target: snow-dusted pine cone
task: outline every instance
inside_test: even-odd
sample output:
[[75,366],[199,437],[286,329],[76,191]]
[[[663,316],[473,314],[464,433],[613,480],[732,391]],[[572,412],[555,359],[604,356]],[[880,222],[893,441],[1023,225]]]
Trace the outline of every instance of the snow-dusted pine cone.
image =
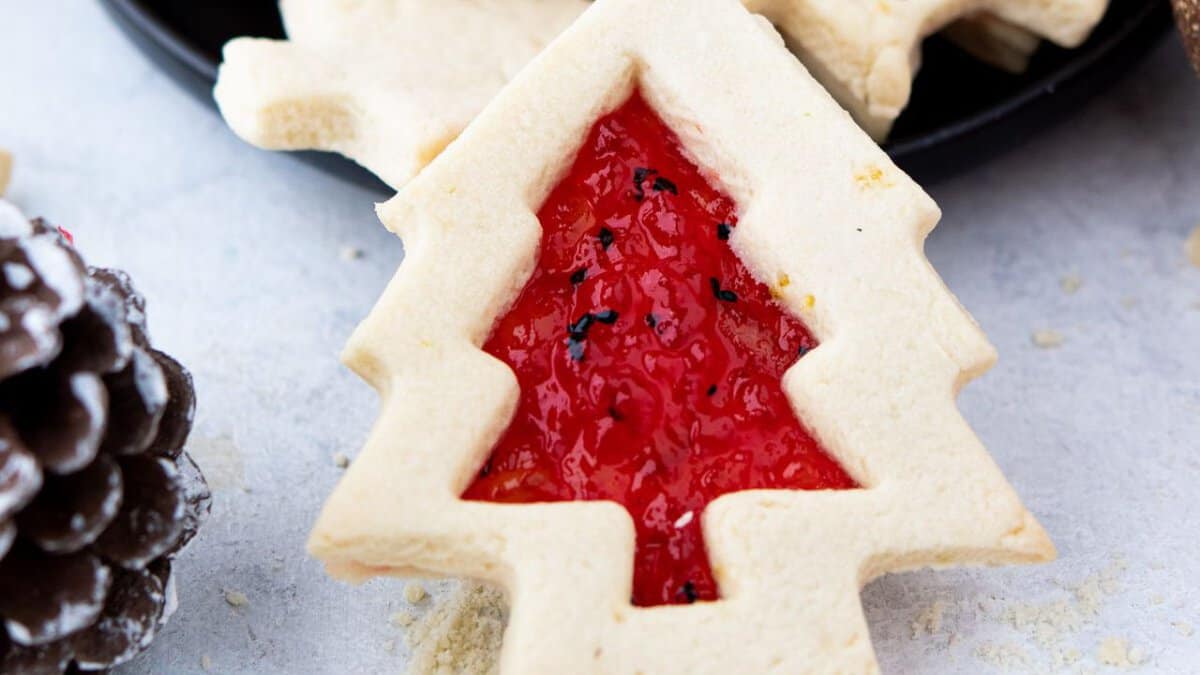
[[29,222],[0,200],[0,623],[0,673],[60,673],[69,670],[104,670],[128,660],[145,648],[173,609],[171,559],[192,537],[209,508],[210,494],[200,472],[183,449],[195,406],[190,375],[174,359],[150,347],[145,328],[144,303],[123,273],[87,267],[62,233],[40,221]]

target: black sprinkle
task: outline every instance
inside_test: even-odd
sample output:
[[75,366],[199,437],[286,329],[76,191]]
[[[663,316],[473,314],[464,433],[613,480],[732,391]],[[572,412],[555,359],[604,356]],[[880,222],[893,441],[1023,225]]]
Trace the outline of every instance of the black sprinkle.
[[798,353],[801,358],[811,351],[811,348],[803,344],[798,348]]
[[652,188],[655,192],[667,191],[674,195],[678,195],[678,190],[675,184],[671,181],[660,176],[655,178]]
[[621,421],[624,419],[624,415],[617,410],[615,406],[610,406],[608,409],[608,415],[616,421]]
[[722,241],[726,241],[729,239],[731,232],[731,228],[729,224],[725,223],[719,223],[716,230],[718,239]]
[[583,342],[572,339],[568,341],[568,352],[571,359],[575,361],[583,361],[586,347]]
[[568,325],[567,331],[572,340],[578,341],[586,339],[588,331],[596,317],[590,313],[582,315],[576,322]]
[[658,173],[656,170],[643,167],[636,167],[633,172],[634,194],[635,201],[642,202],[645,198],[645,192],[643,186],[643,182],[650,176]]
[[717,385],[712,383],[705,394],[710,397],[715,395],[717,391]]
[[655,328],[658,322],[657,317],[653,313],[645,314],[645,321],[648,326],[652,328]]
[[587,268],[580,268],[571,274],[570,279],[570,284],[577,285],[581,283],[586,279],[587,275]]
[[693,582],[689,580],[685,582],[676,595],[682,598],[689,604],[694,603],[699,597],[698,593]]
[[593,315],[596,321],[609,325],[613,324],[617,321],[619,314],[615,310],[607,309],[609,310],[604,310]]
[[614,240],[614,235],[612,231],[605,227],[599,229],[598,237],[600,242],[605,250],[607,250]]
[[738,298],[735,292],[729,290],[725,290],[721,288],[719,280],[713,276],[710,280],[710,286],[715,297],[719,300],[727,302],[737,302]]
[[863,231],[862,228],[856,228],[858,232],[862,233],[861,232]]

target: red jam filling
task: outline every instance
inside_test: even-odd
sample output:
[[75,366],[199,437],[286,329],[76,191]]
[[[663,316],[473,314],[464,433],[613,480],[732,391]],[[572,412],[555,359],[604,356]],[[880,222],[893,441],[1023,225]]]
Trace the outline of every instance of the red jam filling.
[[511,366],[522,390],[515,417],[463,498],[508,503],[609,500],[626,506],[637,531],[632,601],[641,607],[719,598],[700,527],[704,506],[722,494],[749,489],[846,489],[856,485],[797,419],[780,385],[785,370],[817,343],[808,331],[774,301],[769,288],[755,279],[731,250],[728,239],[737,222],[735,202],[713,186],[683,154],[678,139],[637,94],[593,127],[568,174],[548,197],[539,214],[543,232],[538,266],[508,314],[500,318],[483,349]]

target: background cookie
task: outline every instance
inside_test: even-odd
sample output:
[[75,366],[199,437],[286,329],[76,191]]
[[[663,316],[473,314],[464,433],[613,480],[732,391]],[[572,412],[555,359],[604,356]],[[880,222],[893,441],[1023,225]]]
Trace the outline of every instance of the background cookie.
[[322,0],[281,0],[280,7],[290,40],[238,39],[227,45],[215,96],[228,123],[242,138],[263,148],[287,150],[318,149],[335,151],[358,161],[394,188],[402,185],[452,141],[503,85],[590,4],[585,0],[369,0],[351,3]]
[[1189,57],[1200,74],[1200,0],[1173,0],[1173,6]]
[[[338,152],[359,162],[397,189],[438,154],[509,79],[592,3],[582,0],[533,0],[468,2],[464,0],[367,0],[355,3],[284,0],[280,4],[290,40],[237,39],[227,46],[215,97],[232,128],[247,141],[267,149],[318,149]],[[948,37],[981,60],[1011,71],[1022,71],[1043,35],[1062,44],[1075,45],[1087,35],[1107,5],[1106,0],[998,3],[991,0],[849,1],[832,3],[821,0],[747,0],[746,5],[769,18],[812,72],[878,141],[883,139],[909,100],[912,78],[919,65],[919,42],[929,33],[950,25]]]

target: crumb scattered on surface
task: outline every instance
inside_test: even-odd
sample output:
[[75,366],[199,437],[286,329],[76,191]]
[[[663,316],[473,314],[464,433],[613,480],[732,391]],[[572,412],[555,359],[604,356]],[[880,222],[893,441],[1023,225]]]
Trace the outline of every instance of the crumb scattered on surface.
[[416,620],[416,616],[410,612],[406,611],[400,611],[392,614],[389,620],[392,625],[399,628],[405,628],[412,625]]
[[346,245],[340,249],[340,258],[344,261],[350,262],[358,260],[364,257],[364,251],[358,247]]
[[1082,654],[1078,648],[1073,648],[1060,649],[1053,651],[1053,662],[1055,667],[1061,669],[1079,662],[1082,658]]
[[206,671],[210,671],[212,667],[212,662],[211,658],[207,655],[203,655],[200,660],[200,666],[202,670]]
[[1120,302],[1121,306],[1125,309],[1131,309],[1137,306],[1140,302],[1137,297],[1129,296],[1123,296]]
[[1069,600],[1064,599],[1042,604],[1015,603],[1007,607],[1002,614],[1002,619],[1025,634],[1040,646],[1049,649],[1057,647],[1065,635],[1077,632],[1083,625],[1087,617],[1092,612]]
[[1061,596],[1044,602],[1029,603],[1021,602],[994,605],[981,603],[980,608],[986,614],[1006,623],[1022,635],[1021,645],[1034,651],[1021,650],[1019,654],[1002,646],[991,645],[977,653],[980,658],[1002,669],[1025,670],[1032,669],[1037,672],[1066,672],[1072,667],[1076,673],[1084,664],[1084,651],[1091,651],[1091,643],[1079,644],[1079,637],[1087,626],[1094,624],[1111,597],[1119,592],[1121,573],[1128,568],[1124,558],[1117,557],[1105,568],[1092,573],[1073,583],[1063,583]]
[[349,457],[343,453],[339,452],[333,455],[333,462],[336,467],[342,469],[348,468],[350,461]]
[[1082,280],[1077,274],[1070,274],[1060,279],[1060,285],[1063,291],[1068,295],[1072,295],[1079,291],[1082,286]]
[[1100,645],[1097,651],[1097,658],[1102,664],[1122,668],[1129,668],[1142,664],[1145,659],[1145,654],[1140,648],[1131,647],[1127,639],[1113,636],[1105,639]]
[[1035,346],[1045,349],[1057,348],[1063,345],[1065,339],[1062,334],[1054,330],[1037,330],[1032,335],[1032,340]]
[[975,655],[985,662],[1002,670],[1013,670],[1018,669],[1027,670],[1030,664],[1029,654],[1017,644],[1002,644],[986,643],[975,649]]
[[1200,268],[1200,224],[1191,233],[1185,243],[1185,252],[1190,263],[1195,267]]
[[384,651],[390,654],[394,652],[396,647],[396,639],[387,639],[383,645]]
[[1165,597],[1159,594],[1154,594],[1150,599],[1151,605],[1160,605],[1165,603]]
[[417,582],[410,582],[405,586],[404,595],[406,601],[413,604],[419,603],[427,597],[427,592],[423,585]]
[[1192,636],[1194,633],[1194,627],[1189,623],[1181,621],[1172,622],[1172,625],[1179,634],[1188,637]]
[[234,590],[226,590],[224,593],[224,598],[227,604],[235,608],[242,608],[249,605],[249,599],[244,593]]
[[497,589],[474,582],[464,582],[412,627],[406,636],[413,653],[409,668],[409,673],[427,673],[473,675],[495,675],[498,671],[498,659],[504,628],[507,621],[507,607],[502,593]]
[[911,624],[912,636],[915,639],[923,635],[932,635],[937,633],[941,630],[944,613],[947,606],[943,601],[939,600],[921,610],[917,615]]

